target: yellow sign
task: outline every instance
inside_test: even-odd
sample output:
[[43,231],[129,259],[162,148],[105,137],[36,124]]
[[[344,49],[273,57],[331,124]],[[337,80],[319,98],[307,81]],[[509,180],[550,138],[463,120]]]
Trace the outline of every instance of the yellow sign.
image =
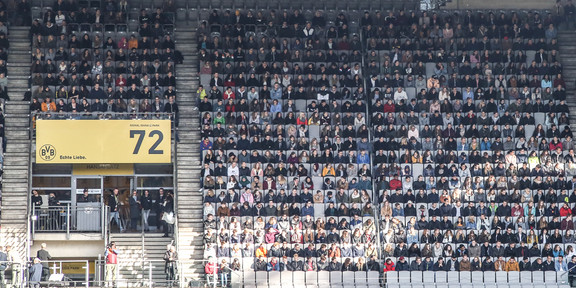
[[[85,275],[86,271],[86,263],[84,262],[65,262],[63,263],[62,264],[62,273],[67,276],[74,275]],[[89,261],[88,263],[89,267],[89,274],[94,274],[95,272],[95,265],[93,261]]]
[[38,120],[36,130],[36,163],[164,163],[171,163],[171,129],[170,120]]
[[121,163],[115,163],[111,164],[73,164],[73,175],[134,175],[134,169],[133,164]]

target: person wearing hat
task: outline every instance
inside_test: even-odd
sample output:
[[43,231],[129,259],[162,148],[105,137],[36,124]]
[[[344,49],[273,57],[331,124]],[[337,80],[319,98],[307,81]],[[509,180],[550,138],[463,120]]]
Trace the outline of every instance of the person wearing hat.
[[[400,256],[402,257],[398,258],[398,262],[396,262],[396,266],[394,271],[410,271],[410,265],[404,256]],[[386,265],[385,263],[384,265]]]
[[416,216],[417,213],[413,203],[412,201],[408,201],[405,207],[404,208],[404,216]]

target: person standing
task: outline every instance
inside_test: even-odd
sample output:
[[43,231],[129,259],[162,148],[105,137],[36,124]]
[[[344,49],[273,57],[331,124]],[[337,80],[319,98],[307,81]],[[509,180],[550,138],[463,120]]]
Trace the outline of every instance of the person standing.
[[0,288],[5,288],[5,274],[6,268],[8,264],[8,258],[7,254],[3,251],[3,248],[4,247],[0,246]]
[[231,273],[232,272],[230,268],[227,263],[226,259],[222,259],[220,267],[220,274],[221,286],[224,287],[228,287],[228,282],[229,276]]
[[79,198],[77,202],[85,203],[94,202],[92,197],[89,193],[89,190],[85,188],[83,191],[83,193]]
[[13,250],[11,246],[7,245],[6,248],[6,252],[8,259],[8,260],[11,264],[12,280],[12,284],[11,282],[12,287],[19,287],[20,273],[20,265],[22,265],[20,260],[20,256],[18,255],[17,251]]
[[39,258],[35,258],[33,262],[34,264],[29,268],[30,286],[31,287],[35,288],[39,288],[40,287],[40,283],[42,279],[42,276],[44,268],[43,269],[43,264],[41,264],[41,260]]
[[171,287],[174,285],[174,281],[176,280],[178,255],[173,245],[167,245],[169,246],[166,252],[165,253],[163,258],[165,262],[165,267],[166,279],[168,282],[168,286]]
[[[168,193],[163,206],[163,213],[166,214],[172,214],[172,219],[174,219],[174,208],[173,195],[170,193]],[[164,223],[164,233],[163,237],[170,237],[170,233],[174,232],[173,231],[174,222],[172,220],[172,223],[168,223],[168,221],[163,221]]]
[[208,259],[208,263],[205,266],[205,272],[207,279],[207,285],[210,286],[215,286],[216,284],[218,272],[218,265],[214,257],[210,256]]
[[118,270],[117,271],[118,257],[118,251],[115,242],[110,242],[106,250],[104,255],[106,262],[105,270],[106,278],[106,287],[115,287]]
[[37,251],[37,255],[36,257],[41,260],[42,264],[42,280],[47,281],[49,280],[50,274],[49,265],[48,261],[52,259],[52,257],[48,251],[46,250],[47,246],[46,242],[41,244],[41,249]]
[[119,191],[116,187],[113,191],[113,193],[109,196],[108,200],[108,204],[110,213],[110,219],[114,219],[121,233],[122,231],[123,233],[124,229],[122,223],[120,219],[119,208]]
[[158,197],[156,200],[155,205],[157,221],[156,220],[157,230],[163,230],[164,226],[164,222],[162,219],[163,213],[164,203],[166,199],[166,196],[163,188],[160,188],[158,192]]
[[149,194],[149,190],[145,190],[143,195],[140,200],[142,209],[142,219],[145,233],[149,231],[149,224],[148,220],[153,203],[152,204],[152,199]]
[[138,222],[140,217],[141,203],[139,198],[138,197],[138,192],[134,189],[130,198],[129,197],[130,218],[131,229],[136,232]]
[[34,215],[39,218],[37,218],[36,225],[36,229],[40,229],[42,225],[41,221],[39,217],[40,215],[40,209],[43,204],[43,200],[41,196],[39,194],[37,190],[33,190],[32,193],[31,200],[34,210]]
[[61,204],[56,198],[55,193],[50,193],[49,196],[48,200],[48,204],[49,208],[50,208],[48,225],[48,229],[53,230],[59,230],[64,227],[60,227],[60,209],[57,207],[61,206]]
[[568,284],[572,287],[574,287],[576,278],[576,255],[571,257],[571,261],[569,262],[567,266],[568,272],[568,276],[569,282]]

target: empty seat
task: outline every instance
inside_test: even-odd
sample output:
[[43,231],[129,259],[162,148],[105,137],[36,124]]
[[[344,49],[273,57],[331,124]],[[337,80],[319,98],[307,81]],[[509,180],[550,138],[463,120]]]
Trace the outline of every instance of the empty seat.
[[545,283],[544,274],[544,272],[539,271],[536,271],[532,272],[532,283],[536,284],[535,285],[539,283]]
[[316,283],[320,283],[318,281],[318,274],[320,273],[312,272],[306,272],[305,275],[305,283],[308,285],[315,285]]
[[299,271],[291,273],[293,274],[292,282],[293,284],[300,283],[305,283],[306,276],[305,272]]
[[545,282],[549,284],[558,282],[557,281],[557,272],[555,271],[546,271],[544,276],[545,278]]
[[423,273],[419,271],[412,271],[410,274],[411,282],[416,284],[424,282],[423,281]]
[[256,284],[258,285],[262,285],[268,283],[269,283],[268,278],[268,272],[264,271],[257,271],[256,274]]
[[347,271],[342,273],[342,284],[345,286],[354,286],[355,280],[355,272]]
[[337,285],[341,285],[342,281],[342,272],[335,271],[331,271],[333,272],[330,272],[330,283],[333,284]]

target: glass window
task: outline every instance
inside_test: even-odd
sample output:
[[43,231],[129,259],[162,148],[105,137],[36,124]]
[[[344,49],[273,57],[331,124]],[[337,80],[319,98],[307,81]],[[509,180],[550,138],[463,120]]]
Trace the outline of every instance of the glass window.
[[[71,191],[68,187],[68,189],[48,189],[44,190],[40,189],[35,189],[33,190],[37,190],[39,195],[49,195],[50,193],[54,193],[55,195],[56,200],[60,202],[62,204],[61,205],[72,202],[71,201]],[[45,201],[48,199],[44,199],[45,203],[44,202],[45,205],[49,204]]]
[[170,164],[134,164],[135,174],[172,174],[173,172],[173,166]]
[[171,176],[143,176],[141,177],[137,177],[137,186],[138,188],[143,187],[172,187],[173,185],[173,177]]
[[101,179],[99,178],[77,178],[76,181],[76,188],[79,189],[101,189]]
[[72,165],[70,164],[33,164],[33,174],[37,174],[35,175],[42,174],[72,174]]
[[45,188],[43,187],[48,188],[65,187],[69,188],[71,185],[71,178],[69,177],[54,177],[38,176],[34,176],[32,180],[32,187]]

